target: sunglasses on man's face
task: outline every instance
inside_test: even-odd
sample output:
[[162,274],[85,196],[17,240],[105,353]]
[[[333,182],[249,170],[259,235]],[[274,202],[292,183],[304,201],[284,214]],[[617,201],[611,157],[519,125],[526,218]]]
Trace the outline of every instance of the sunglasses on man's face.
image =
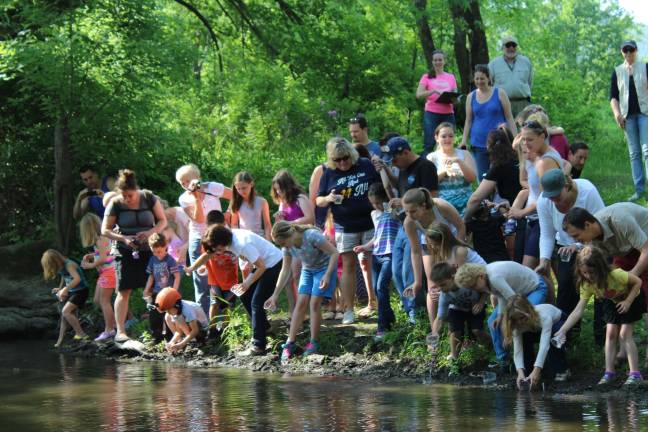
[[636,51],[636,49],[632,47],[628,46],[626,48],[625,46],[622,50],[623,53],[632,53]]
[[517,44],[510,42],[508,43],[506,43],[505,46],[507,48],[516,48],[517,46]]
[[349,159],[349,155],[338,158],[332,158],[333,162],[337,163],[350,160]]

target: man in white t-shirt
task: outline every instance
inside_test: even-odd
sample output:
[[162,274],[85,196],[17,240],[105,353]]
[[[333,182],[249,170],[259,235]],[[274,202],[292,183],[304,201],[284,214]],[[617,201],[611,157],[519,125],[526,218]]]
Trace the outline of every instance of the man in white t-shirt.
[[[206,215],[212,210],[221,210],[220,197],[231,201],[232,195],[231,189],[218,182],[200,182],[200,171],[196,165],[188,164],[179,168],[176,173],[176,179],[185,191],[179,196],[179,204],[190,219],[189,224],[189,256],[191,264],[200,257],[202,251],[200,240],[207,227],[206,222]],[[208,315],[210,300],[207,276],[200,276],[196,270],[192,275],[195,292],[195,301],[200,304],[204,311]]]
[[[558,289],[556,297],[556,306],[566,314],[570,314],[580,299],[575,285],[574,266],[578,243],[563,230],[563,220],[566,213],[573,207],[580,207],[594,213],[604,208],[604,203],[596,187],[589,181],[585,179],[572,179],[564,174],[560,169],[553,169],[546,172],[541,179],[543,191],[537,202],[537,210],[540,226],[540,263],[535,271],[548,276],[555,246],[557,249],[557,258],[555,262],[555,267],[558,284]],[[597,343],[604,343],[604,324],[602,320],[602,309],[599,301],[595,306],[594,332]]]

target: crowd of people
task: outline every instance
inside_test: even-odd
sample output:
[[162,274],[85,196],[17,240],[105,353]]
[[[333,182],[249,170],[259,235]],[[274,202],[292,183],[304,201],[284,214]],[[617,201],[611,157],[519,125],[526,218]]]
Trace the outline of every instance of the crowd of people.
[[[199,168],[191,163],[178,168],[175,179],[183,191],[174,207],[151,191],[139,188],[134,171],[122,169],[117,179],[102,177],[91,166],[79,169],[86,187],[79,193],[74,208],[84,247],[94,248],[78,262],[50,249],[42,255],[45,278],[62,277],[55,292],[63,304],[58,347],[71,326],[77,341],[88,339],[75,314],[90,296],[85,271],[98,270],[94,300],[104,313],[105,329],[94,341],[126,342],[131,292],[141,288],[149,312],[150,330],[155,342],[165,342],[170,353],[222,331],[234,306],[239,299],[250,318],[252,342],[240,355],[264,355],[270,326],[267,312],[276,310],[284,290],[292,319],[280,360],[288,363],[298,352],[297,337],[308,314],[311,335],[302,352],[306,356],[317,352],[322,319],[337,319],[347,325],[373,310],[377,315],[376,342],[381,342],[397,320],[392,305],[392,285],[410,324],[421,318],[417,311],[425,308],[431,329],[425,341],[431,351],[437,350],[444,323],[448,323],[449,360],[456,360],[466,338],[492,347],[497,360],[492,366],[504,371],[513,363],[519,386],[536,387],[542,375],[562,382],[570,377],[565,347],[579,337],[581,317],[593,298],[595,342],[605,347],[605,369],[600,385],[615,381],[617,360],[628,358],[627,385],[642,382],[633,328],[646,311],[648,296],[648,209],[627,201],[606,207],[595,185],[583,176],[590,149],[583,141],[568,144],[564,129],[551,125],[545,108],[531,103],[533,71],[530,59],[517,53],[517,39],[508,36],[502,40],[503,55],[474,69],[474,90],[467,97],[463,138],[457,144],[454,111],[457,86],[453,76],[444,71],[445,54],[435,51],[432,69],[421,78],[416,96],[425,99],[423,155],[416,154],[405,137],[389,132],[378,141],[370,141],[367,118],[360,114],[348,121],[350,140],[336,136],[326,143],[326,160],[314,168],[307,191],[288,170],[281,170],[272,178],[270,197],[279,210],[271,216],[269,202],[256,190],[253,174],[242,170],[233,178],[231,187],[202,179]],[[648,69],[636,61],[636,43],[628,40],[620,46],[625,62],[614,70],[610,99],[615,118],[628,137],[636,192],[629,201],[638,199],[646,187],[639,146],[646,156],[648,144],[636,145],[648,124]],[[356,314],[357,274],[367,289],[368,305]],[[178,289],[183,275],[193,278],[194,300],[183,299]]]

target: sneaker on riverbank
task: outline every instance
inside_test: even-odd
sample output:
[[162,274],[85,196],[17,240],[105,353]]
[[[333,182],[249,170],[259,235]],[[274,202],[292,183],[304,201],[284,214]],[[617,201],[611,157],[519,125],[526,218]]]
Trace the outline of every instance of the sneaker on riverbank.
[[571,373],[569,369],[562,373],[556,373],[554,380],[557,382],[564,382],[568,381],[571,376]]
[[306,357],[312,354],[315,354],[319,349],[319,345],[316,341],[312,340],[311,339],[305,347],[303,353],[303,357]]
[[624,386],[632,386],[641,384],[643,382],[643,378],[639,372],[630,372],[624,384]]
[[296,346],[294,342],[286,342],[286,343],[282,345],[281,363],[284,364],[290,361],[294,356]]
[[242,357],[246,357],[259,356],[264,354],[266,350],[255,345],[251,344],[248,348],[241,352],[237,353],[237,356]]
[[116,334],[115,330],[108,332],[105,331],[101,333],[98,337],[94,339],[94,341],[99,343],[108,341],[108,340],[113,338]]
[[325,320],[331,320],[335,319],[336,313],[332,311],[327,311],[322,314],[322,319]]
[[604,386],[611,385],[614,381],[616,377],[616,373],[606,371],[602,377],[599,381],[597,385],[600,386]]
[[356,321],[355,320],[354,312],[351,310],[344,312],[342,322],[342,324],[349,325],[347,324],[352,324]]

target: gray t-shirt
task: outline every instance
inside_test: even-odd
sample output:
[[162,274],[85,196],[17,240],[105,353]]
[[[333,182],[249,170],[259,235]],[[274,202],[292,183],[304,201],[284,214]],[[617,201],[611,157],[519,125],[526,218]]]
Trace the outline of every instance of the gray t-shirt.
[[330,258],[329,255],[320,249],[328,240],[326,238],[319,229],[308,229],[303,234],[302,244],[300,248],[292,247],[289,251],[284,247],[284,255],[288,255],[289,252],[293,257],[297,257],[301,259],[303,268],[311,270],[318,270],[327,266]]
[[105,215],[116,217],[116,223],[119,227],[121,234],[126,235],[134,235],[140,232],[148,230],[155,226],[156,221],[153,209],[157,201],[157,197],[149,191],[143,191],[139,190],[139,203],[138,207],[134,209],[130,208],[124,203],[123,198],[119,195],[112,199],[105,211]]
[[530,268],[513,261],[498,261],[486,265],[486,271],[491,291],[497,298],[501,313],[507,299],[516,294],[526,296],[530,293],[538,288],[539,282],[539,276],[535,271]]
[[599,221],[603,231],[603,240],[593,242],[605,250],[611,255],[625,255],[634,249],[640,250],[644,244],[648,241],[648,209],[639,205],[627,202],[612,204],[599,211],[594,214],[595,218]]
[[442,319],[446,319],[449,309],[453,309],[467,312],[471,311],[473,305],[479,301],[481,295],[476,291],[464,288],[458,288],[456,291],[441,292],[439,300],[438,311],[438,317]]

